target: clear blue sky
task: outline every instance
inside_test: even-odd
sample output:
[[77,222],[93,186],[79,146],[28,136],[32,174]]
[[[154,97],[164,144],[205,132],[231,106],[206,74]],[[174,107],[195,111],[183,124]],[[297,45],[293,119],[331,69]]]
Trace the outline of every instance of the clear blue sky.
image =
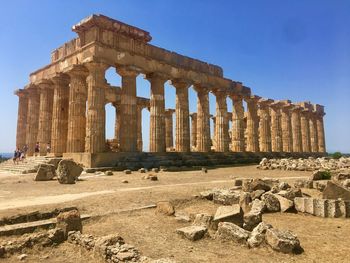
[[[295,102],[307,100],[324,105],[327,114],[325,118],[327,150],[334,151],[350,152],[350,0],[344,0],[298,0],[254,0],[214,0],[114,0],[109,1],[95,0],[77,1],[71,0],[13,0],[1,2],[0,16],[0,102],[2,109],[0,113],[1,126],[0,133],[0,152],[11,152],[15,145],[15,140],[18,98],[12,94],[15,88],[22,88],[29,80],[29,73],[49,63],[51,51],[74,37],[75,33],[71,31],[71,26],[92,13],[103,14],[149,31],[153,37],[152,44],[221,66],[226,77],[243,82],[247,86],[251,87],[254,94],[275,99],[290,99]],[[149,97],[149,83],[138,76],[138,96]],[[112,138],[114,117],[111,106],[107,106],[107,135]],[[174,89],[166,85],[166,107],[175,107]],[[119,85],[120,80],[111,68],[106,75],[110,84]],[[143,112],[145,148],[148,144],[148,113]],[[196,94],[190,90],[190,111],[196,111]],[[212,114],[215,109],[215,99],[211,96],[210,101]],[[233,107],[229,103],[229,111]]]

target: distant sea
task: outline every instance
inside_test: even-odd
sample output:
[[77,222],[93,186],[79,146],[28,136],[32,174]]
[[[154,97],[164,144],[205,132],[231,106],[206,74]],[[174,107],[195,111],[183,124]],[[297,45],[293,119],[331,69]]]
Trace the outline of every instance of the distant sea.
[[13,153],[0,153],[0,157],[1,156],[4,158],[11,158],[13,155]]

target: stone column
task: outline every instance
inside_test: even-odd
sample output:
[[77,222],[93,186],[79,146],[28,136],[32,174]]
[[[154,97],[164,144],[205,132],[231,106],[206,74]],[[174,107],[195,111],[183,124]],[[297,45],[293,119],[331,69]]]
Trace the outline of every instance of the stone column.
[[137,124],[137,151],[142,152],[143,150],[143,146],[142,129],[142,114],[143,106],[141,105],[137,105],[137,112],[136,116]]
[[281,115],[281,107],[282,103],[278,101],[270,105],[271,125],[271,138],[272,152],[282,152],[283,150],[282,134]]
[[257,103],[258,101],[261,97],[253,95],[245,99],[247,103],[247,145],[246,150],[249,152],[259,152],[259,143],[258,134],[259,120],[257,112]]
[[172,109],[168,109],[166,110],[165,111],[165,129],[166,137],[165,135],[166,141],[166,149],[170,149],[173,148],[173,113],[176,111]]
[[136,78],[139,73],[131,68],[126,67],[122,67],[117,69],[117,74],[121,75],[122,79],[120,111],[120,124],[121,126],[119,138],[120,138],[120,147],[121,151],[126,152],[137,152],[137,121],[136,90]]
[[193,149],[196,149],[197,131],[197,113],[192,113],[191,115],[190,113],[191,119],[191,145]]
[[106,151],[105,125],[105,106],[106,102],[105,93],[106,87],[105,72],[108,67],[106,64],[102,63],[94,62],[89,63],[85,64],[89,72],[87,79],[87,110],[86,129],[85,148],[85,152],[92,153],[98,153]]
[[194,85],[194,88],[197,93],[197,122],[196,129],[197,127],[196,147],[197,152],[209,152],[211,148],[210,128],[210,124],[209,101],[209,90],[202,86],[198,85]]
[[232,151],[235,152],[244,152],[245,150],[244,126],[244,110],[242,98],[241,96],[231,96],[232,102],[233,100],[232,115],[232,132],[231,130],[232,138]]
[[227,98],[226,90],[217,90],[213,92],[216,97],[216,128],[215,132],[216,146],[215,150],[218,152],[228,152],[229,150],[228,133],[228,126],[227,109],[226,96]]
[[39,117],[38,140],[40,147],[40,155],[43,156],[47,154],[47,144],[51,142],[52,122],[53,104],[53,83],[47,80],[43,80],[39,85],[40,91],[40,108]]
[[190,136],[189,115],[189,108],[188,93],[188,89],[190,85],[186,82],[179,80],[175,80],[171,83],[176,89],[176,131],[175,144],[175,148],[177,152],[190,152]]
[[213,121],[213,132],[214,130],[213,135],[211,139],[211,143],[212,141],[211,145],[215,148],[213,149],[216,149],[216,116],[211,116],[211,118]]
[[33,85],[27,89],[28,95],[28,110],[27,115],[26,136],[26,143],[28,147],[27,154],[27,156],[32,156],[34,153],[35,146],[37,141],[38,130],[39,120],[40,98],[40,94],[38,89],[39,88]]
[[64,74],[60,74],[52,79],[54,86],[53,112],[52,119],[51,147],[51,153],[56,156],[62,156],[63,153],[66,152],[67,141],[68,127],[68,122],[69,100],[69,77]]
[[281,111],[282,131],[282,138],[283,152],[293,152],[293,138],[292,133],[291,114],[291,110],[293,106],[292,105],[291,106],[290,101],[282,105]]
[[318,141],[318,151],[322,153],[325,153],[326,151],[325,140],[324,127],[324,123],[323,118],[325,114],[323,110],[321,111],[323,112],[318,112],[317,115],[316,123],[317,127]]
[[291,119],[292,130],[293,152],[302,152],[302,144],[301,125],[301,115],[300,117],[301,108],[300,106],[294,105],[294,106],[292,109],[292,114]]
[[316,113],[312,111],[310,113],[309,123],[310,131],[310,146],[311,152],[318,152],[318,139],[317,128],[317,124]]
[[113,105],[115,108],[116,115],[115,122],[115,127],[114,125],[115,129],[114,138],[115,141],[119,146],[120,142],[120,125],[121,127],[120,122],[120,105],[116,103],[113,103]]
[[164,75],[153,73],[146,76],[149,81],[150,81],[151,85],[150,108],[150,152],[166,152],[165,133],[165,118],[164,114],[165,109],[164,88],[164,83],[168,80]]
[[27,121],[28,101],[28,95],[27,90],[21,89],[15,91],[15,94],[19,97],[18,110],[17,126],[16,141],[16,148],[19,148],[21,151],[26,144],[26,129]]
[[69,101],[68,122],[67,149],[65,150],[69,153],[85,152],[86,121],[86,112],[87,90],[87,84],[86,79],[88,75],[88,71],[85,67],[81,66],[76,66],[69,72],[70,80]]
[[266,99],[260,99],[258,103],[259,107],[259,112],[258,110],[259,116],[259,141],[260,151],[263,152],[271,152],[272,149],[271,144],[271,123],[270,110],[269,106],[273,101],[274,100]]
[[310,141],[310,136],[309,117],[309,113],[310,115],[309,109],[304,108],[301,112],[301,125],[302,143],[302,148],[303,152],[311,152]]

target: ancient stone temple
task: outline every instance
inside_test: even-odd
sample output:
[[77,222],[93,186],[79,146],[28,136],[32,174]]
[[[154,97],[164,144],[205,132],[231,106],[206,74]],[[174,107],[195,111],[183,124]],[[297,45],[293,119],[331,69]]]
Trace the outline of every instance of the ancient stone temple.
[[[210,152],[239,153],[247,152],[256,153],[326,153],[323,117],[325,115],[323,106],[307,102],[293,103],[288,100],[266,99],[251,93],[251,89],[239,82],[224,77],[222,68],[149,44],[152,38],[149,32],[102,15],[91,15],[71,28],[77,33],[77,37],[54,50],[51,55],[51,63],[30,74],[30,83],[22,89],[16,90],[19,99],[17,133],[17,147],[28,146],[28,155],[33,155],[35,144],[39,142],[41,155],[47,155],[46,147],[49,142],[51,147],[50,155],[72,158],[88,166],[112,165],[118,157],[125,153],[136,155],[142,151],[142,109],[147,108],[150,113],[150,124],[149,153],[165,155],[171,152],[206,154]],[[105,106],[108,102],[114,105],[116,114],[115,139],[106,141],[105,133]],[[164,85],[167,81],[176,89],[176,109],[165,109]],[[150,82],[150,99],[137,97],[136,77],[141,74]],[[112,66],[121,77],[121,87],[111,86],[105,79],[105,71]],[[209,93],[213,94],[216,99],[215,125],[212,145],[210,122]],[[189,88],[193,88],[197,96],[197,112],[189,113]],[[227,100],[232,101],[233,113],[227,112]]]

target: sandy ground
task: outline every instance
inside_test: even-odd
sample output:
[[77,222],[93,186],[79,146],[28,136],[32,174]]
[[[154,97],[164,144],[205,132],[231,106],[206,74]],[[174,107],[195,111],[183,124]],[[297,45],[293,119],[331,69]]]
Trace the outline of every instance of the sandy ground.
[[[197,213],[203,212],[214,213],[218,206],[211,202],[192,198],[202,190],[218,187],[232,187],[232,177],[246,178],[251,177],[274,177],[291,183],[298,178],[308,177],[311,172],[277,171],[261,171],[252,166],[221,168],[210,170],[206,174],[199,171],[177,172],[162,172],[157,174],[160,181],[151,181],[142,179],[143,174],[137,172],[127,175],[121,172],[117,172],[112,176],[103,176],[85,175],[76,185],[60,185],[56,181],[44,182],[34,182],[31,175],[0,176],[0,217],[39,210],[44,210],[70,206],[77,206],[81,212],[95,215],[148,205],[161,200],[177,200],[176,209]],[[176,221],[174,217],[155,215],[154,209],[144,210],[106,216],[96,219],[91,219],[84,222],[84,232],[98,236],[106,235],[112,233],[120,233],[124,238],[126,242],[133,245],[140,250],[143,255],[155,258],[169,257],[181,262],[347,262],[350,255],[350,250],[348,238],[350,234],[350,221],[345,219],[328,219],[298,214],[283,214],[277,213],[264,215],[264,221],[280,229],[289,229],[297,234],[305,251],[302,255],[286,255],[275,252],[268,248],[249,249],[233,243],[228,242],[224,243],[207,238],[196,242],[191,242],[180,237],[174,233],[176,229],[189,224]],[[91,254],[68,243],[64,243],[56,248],[39,250],[28,250],[26,262],[97,262]],[[8,259],[3,259],[2,262],[16,262],[18,258],[14,256]],[[121,182],[128,179],[127,184]]]

